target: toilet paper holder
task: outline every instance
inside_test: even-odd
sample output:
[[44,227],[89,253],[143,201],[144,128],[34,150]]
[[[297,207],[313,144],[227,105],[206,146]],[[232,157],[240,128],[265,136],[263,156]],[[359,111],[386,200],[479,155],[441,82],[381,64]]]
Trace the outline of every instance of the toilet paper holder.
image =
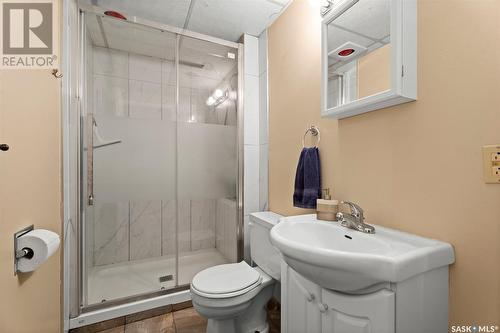
[[33,230],[34,230],[34,225],[30,225],[14,233],[14,275],[17,275],[17,272],[19,272],[18,267],[18,260],[22,258],[26,258],[30,259],[33,255],[34,254],[32,249],[28,248],[19,248],[18,241],[19,238],[29,232]]

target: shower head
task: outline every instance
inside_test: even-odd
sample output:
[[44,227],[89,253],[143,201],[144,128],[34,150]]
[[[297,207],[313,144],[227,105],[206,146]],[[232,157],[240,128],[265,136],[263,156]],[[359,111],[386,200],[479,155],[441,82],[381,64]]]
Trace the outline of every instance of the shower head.
[[180,60],[179,63],[180,65],[184,65],[190,67],[201,69],[203,69],[205,66],[205,64],[201,64],[187,61]]

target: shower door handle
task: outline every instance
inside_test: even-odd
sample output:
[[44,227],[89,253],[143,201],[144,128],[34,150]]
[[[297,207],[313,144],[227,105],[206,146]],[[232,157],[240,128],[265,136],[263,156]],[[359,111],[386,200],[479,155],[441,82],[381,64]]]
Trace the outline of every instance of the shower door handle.
[[87,190],[88,200],[87,202],[89,206],[93,206],[94,202],[93,169],[93,132],[94,134],[93,128],[95,120],[92,113],[87,115],[87,119],[86,123],[87,127]]

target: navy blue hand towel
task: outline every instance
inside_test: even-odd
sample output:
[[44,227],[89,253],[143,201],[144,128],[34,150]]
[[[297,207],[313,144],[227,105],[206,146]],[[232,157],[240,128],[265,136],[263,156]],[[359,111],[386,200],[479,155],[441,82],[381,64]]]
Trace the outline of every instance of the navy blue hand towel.
[[321,176],[319,152],[318,147],[314,147],[310,148],[304,148],[301,153],[296,171],[295,186],[293,198],[293,203],[295,207],[306,208],[316,208],[316,200],[320,198],[321,190]]

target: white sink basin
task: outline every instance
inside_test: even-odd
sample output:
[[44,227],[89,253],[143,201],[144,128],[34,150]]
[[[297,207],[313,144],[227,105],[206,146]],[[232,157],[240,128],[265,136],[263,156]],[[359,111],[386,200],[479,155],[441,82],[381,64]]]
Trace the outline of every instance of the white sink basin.
[[272,244],[280,250],[286,263],[299,273],[312,281],[325,288],[341,291],[357,291],[379,283],[388,282],[399,282],[424,272],[453,263],[454,259],[454,251],[450,244],[378,226],[375,234],[366,234],[340,226],[337,222],[328,222],[317,220],[315,215],[302,215],[282,218],[278,224],[272,228],[270,236]]

